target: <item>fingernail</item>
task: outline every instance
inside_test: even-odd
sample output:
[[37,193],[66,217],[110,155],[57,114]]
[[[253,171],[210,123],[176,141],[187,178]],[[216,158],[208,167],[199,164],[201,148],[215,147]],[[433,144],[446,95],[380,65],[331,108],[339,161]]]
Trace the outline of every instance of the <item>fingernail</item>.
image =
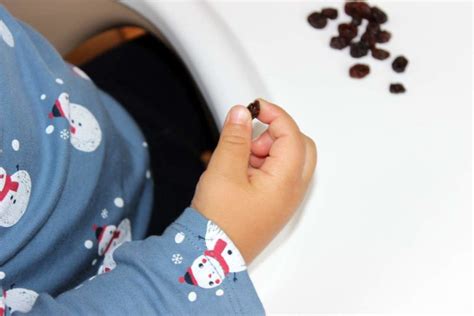
[[227,117],[227,121],[230,123],[234,124],[245,125],[250,119],[250,113],[245,107],[241,106],[234,106],[230,111]]

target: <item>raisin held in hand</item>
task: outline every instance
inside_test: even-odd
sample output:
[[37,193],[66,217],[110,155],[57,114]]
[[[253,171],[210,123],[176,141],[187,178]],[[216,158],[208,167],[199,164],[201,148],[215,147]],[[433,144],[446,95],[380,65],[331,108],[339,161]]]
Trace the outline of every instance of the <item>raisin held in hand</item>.
[[339,50],[343,49],[349,45],[349,40],[348,40],[345,38],[339,36],[337,37],[332,37],[330,41],[330,47],[335,49],[339,49]]
[[364,78],[366,76],[370,73],[370,69],[368,65],[362,64],[356,64],[350,68],[349,73],[350,77],[358,79]]
[[356,43],[351,43],[350,48],[350,55],[355,58],[359,58],[367,55],[368,54],[369,46],[367,43],[363,42],[354,42]]
[[376,38],[377,43],[384,43],[388,42],[391,38],[391,33],[387,31],[380,31],[382,32],[378,32],[375,36],[375,40]]
[[401,84],[399,83],[395,83],[397,84],[390,84],[390,85],[389,89],[391,93],[396,94],[398,94],[406,92],[406,91],[405,87]]
[[392,63],[392,67],[395,72],[400,73],[404,72],[408,64],[408,60],[403,56],[398,56]]
[[320,29],[324,28],[327,24],[327,18],[322,15],[321,13],[317,12],[313,12],[313,13],[309,15],[307,19],[310,25],[314,27],[315,28]]
[[255,100],[254,102],[250,103],[247,107],[248,110],[250,111],[252,119],[253,119],[257,118],[260,112],[260,105],[259,100]]
[[380,9],[377,7],[372,7],[371,9],[371,13],[369,19],[371,21],[373,21],[380,24],[387,22],[388,18],[385,12]]
[[340,36],[345,38],[349,40],[351,40],[357,36],[357,27],[351,24],[345,23],[343,23],[338,26],[338,31]]
[[338,11],[336,9],[332,8],[326,8],[322,9],[321,13],[323,16],[332,20],[336,19],[338,16]]
[[391,54],[387,51],[382,49],[375,48],[375,47],[371,49],[371,51],[373,58],[380,60],[384,60],[388,58],[390,55]]

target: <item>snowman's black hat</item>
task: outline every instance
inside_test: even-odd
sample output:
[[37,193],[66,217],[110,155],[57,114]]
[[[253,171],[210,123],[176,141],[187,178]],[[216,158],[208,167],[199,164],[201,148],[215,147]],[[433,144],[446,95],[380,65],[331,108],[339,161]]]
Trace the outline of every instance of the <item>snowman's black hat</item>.
[[56,100],[55,103],[54,103],[50,113],[48,114],[49,118],[61,117],[65,117],[65,114],[59,101],[60,100]]
[[188,284],[193,285],[197,285],[197,283],[192,273],[192,269],[190,267],[187,272],[184,274],[184,278],[183,276],[179,277],[179,282],[182,283],[186,282]]
[[95,231],[96,239],[99,240],[100,240],[100,238],[101,234],[104,229],[104,228],[100,226],[98,227],[97,227]]
[[62,116],[61,112],[57,106],[55,105],[57,104],[53,105],[51,112],[52,116],[55,117],[60,117]]
[[191,276],[189,272],[186,272],[184,276],[184,278],[185,282],[189,284],[194,285],[194,283]]

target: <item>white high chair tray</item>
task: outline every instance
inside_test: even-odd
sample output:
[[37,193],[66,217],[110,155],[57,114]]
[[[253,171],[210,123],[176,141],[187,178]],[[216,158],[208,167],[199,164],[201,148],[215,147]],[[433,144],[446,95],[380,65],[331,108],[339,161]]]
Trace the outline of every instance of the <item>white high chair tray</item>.
[[[338,51],[329,48],[329,39],[337,33],[337,24],[348,19],[343,12],[341,3],[298,1],[276,2],[190,2],[130,1],[125,2],[156,24],[188,65],[218,121],[222,122],[229,107],[237,103],[248,103],[258,96],[265,97],[285,107],[300,125],[302,130],[317,142],[319,155],[317,174],[303,206],[290,224],[251,267],[251,275],[268,313],[371,313],[435,313],[469,312],[471,308],[471,129],[472,5],[468,3],[414,2],[376,2],[390,15],[386,27],[394,36],[385,46],[394,56],[403,54],[411,61],[404,75],[391,71],[390,61],[379,61],[367,56],[358,60],[349,57],[348,50]],[[307,14],[327,6],[338,7],[340,18],[321,31],[311,28],[306,21]],[[362,80],[349,79],[348,68],[358,62],[369,63],[371,74]],[[387,89],[391,82],[402,82],[408,90],[405,95],[391,95]]]

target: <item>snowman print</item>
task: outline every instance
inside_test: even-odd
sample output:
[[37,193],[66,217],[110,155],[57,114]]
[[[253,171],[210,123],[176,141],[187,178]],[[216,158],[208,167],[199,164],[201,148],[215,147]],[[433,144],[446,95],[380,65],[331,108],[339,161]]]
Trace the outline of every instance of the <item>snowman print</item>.
[[12,314],[17,311],[23,313],[28,313],[32,308],[38,296],[36,292],[32,290],[21,288],[15,288],[5,291],[0,287],[1,292],[0,295],[0,316],[5,316],[7,310]]
[[100,144],[102,139],[102,132],[98,122],[92,113],[88,109],[81,105],[70,102],[69,95],[63,91],[56,100],[49,114],[48,115],[50,119],[59,118],[63,118],[67,120],[69,124],[70,134],[71,134],[70,141],[73,147],[82,152],[92,152],[96,150]]
[[0,227],[10,227],[16,224],[24,214],[27,208],[29,202],[31,191],[31,179],[27,171],[23,170],[19,170],[11,175],[7,174],[6,170],[0,167]]
[[125,218],[120,223],[117,228],[115,225],[105,225],[101,227],[94,226],[95,231],[98,244],[98,256],[104,256],[103,263],[99,268],[97,274],[100,274],[108,272],[112,270],[116,267],[116,263],[113,258],[113,252],[122,244],[127,241],[131,241],[131,225],[129,219]]
[[196,258],[183,276],[179,278],[179,283],[185,283],[205,289],[215,288],[220,285],[229,274],[244,271],[246,268],[244,260],[237,248],[224,232],[215,224],[210,220],[207,225],[205,240],[207,250],[201,255]]
[[0,21],[0,38],[2,38],[5,43],[10,47],[14,47],[14,45],[15,45],[13,36],[9,29],[6,25],[1,19]]

